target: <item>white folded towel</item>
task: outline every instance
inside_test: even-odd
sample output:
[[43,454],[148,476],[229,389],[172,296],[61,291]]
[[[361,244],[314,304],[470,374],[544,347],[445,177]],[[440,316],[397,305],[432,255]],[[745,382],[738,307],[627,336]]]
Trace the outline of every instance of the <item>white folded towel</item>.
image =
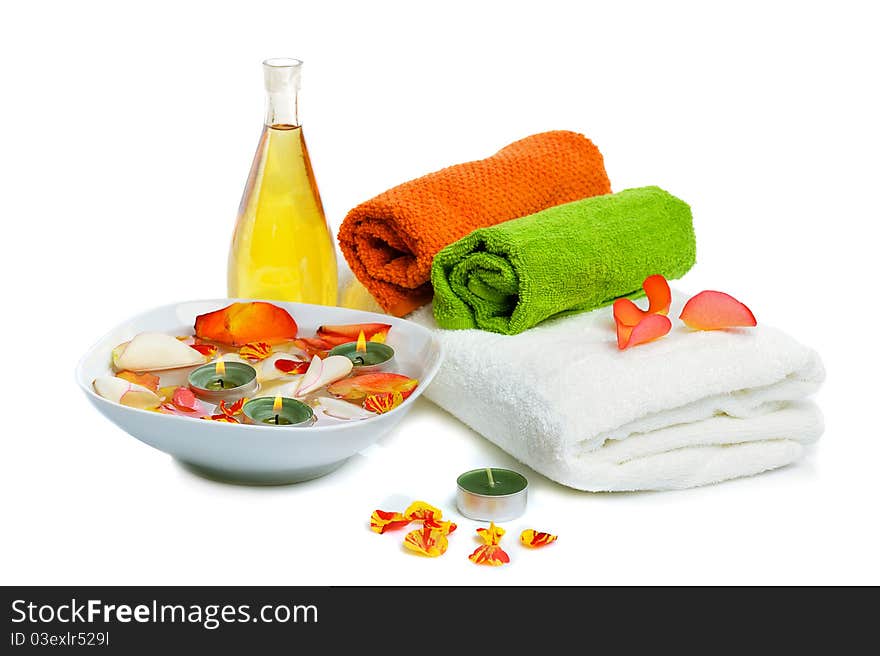
[[556,482],[581,490],[604,491],[680,489],[717,482],[781,467],[798,459],[823,431],[822,413],[807,397],[817,390],[825,375],[819,355],[782,333],[769,327],[705,332],[690,331],[676,319],[686,298],[675,292],[671,311],[672,333],[655,342],[618,351],[611,307],[547,322],[513,337],[476,330],[447,331],[437,328],[428,305],[407,317],[436,331],[445,348],[445,364],[424,395],[518,459]]

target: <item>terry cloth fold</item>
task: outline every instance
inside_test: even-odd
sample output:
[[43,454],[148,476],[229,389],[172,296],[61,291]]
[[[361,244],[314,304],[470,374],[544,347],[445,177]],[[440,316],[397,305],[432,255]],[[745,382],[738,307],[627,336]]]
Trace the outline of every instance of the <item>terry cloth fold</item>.
[[[427,397],[525,464],[561,484],[582,490],[609,491],[682,489],[775,469],[798,459],[823,430],[821,412],[807,397],[818,388],[825,375],[819,356],[780,331],[767,327],[726,331],[694,332],[676,323],[671,333],[662,339],[624,351],[617,350],[611,307],[550,321],[512,337],[478,330],[439,330],[427,307],[409,317],[435,330],[445,349],[445,363],[425,393]],[[678,316],[684,299],[676,292],[670,317]]]
[[658,273],[671,280],[683,276],[695,263],[696,245],[690,208],[686,203],[657,187],[644,187],[567,203],[525,217],[475,231],[441,250],[433,260],[434,316],[439,326],[448,329],[478,328],[505,334],[517,334],[551,317],[598,308],[626,295],[640,294],[643,279]]
[[400,317],[428,302],[431,298],[430,271],[433,258],[439,250],[476,229],[531,214],[552,206],[591,196],[610,193],[610,185],[599,149],[583,135],[566,131],[555,131],[534,135],[513,143],[486,159],[455,165],[399,185],[355,207],[345,217],[338,234],[340,247],[352,271],[386,311]]

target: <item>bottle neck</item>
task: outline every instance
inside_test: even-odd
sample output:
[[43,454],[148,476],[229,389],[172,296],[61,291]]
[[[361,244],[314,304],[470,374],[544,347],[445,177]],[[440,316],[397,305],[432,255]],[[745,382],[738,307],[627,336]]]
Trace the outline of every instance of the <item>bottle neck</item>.
[[271,92],[267,91],[266,98],[264,123],[268,126],[281,125],[299,127],[297,100],[297,94],[295,90],[285,92]]
[[280,58],[266,60],[263,64],[266,96],[265,124],[269,126],[277,125],[292,126],[299,126],[298,111],[298,95],[302,62],[294,59]]

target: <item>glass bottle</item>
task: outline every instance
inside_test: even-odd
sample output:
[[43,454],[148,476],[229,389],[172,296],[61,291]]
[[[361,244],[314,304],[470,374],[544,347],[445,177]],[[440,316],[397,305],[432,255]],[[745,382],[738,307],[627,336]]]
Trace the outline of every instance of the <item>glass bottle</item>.
[[266,95],[266,116],[263,129],[240,205],[228,260],[228,293],[229,297],[284,300],[329,305],[335,305],[337,300],[337,269],[334,243],[323,209],[297,113],[298,94],[302,61],[278,57],[263,62]]

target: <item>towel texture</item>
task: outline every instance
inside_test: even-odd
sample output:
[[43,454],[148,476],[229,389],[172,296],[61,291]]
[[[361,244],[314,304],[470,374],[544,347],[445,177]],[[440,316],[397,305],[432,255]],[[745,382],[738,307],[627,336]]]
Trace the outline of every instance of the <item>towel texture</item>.
[[[447,331],[437,328],[429,308],[423,308],[409,318],[436,330],[446,350],[443,368],[425,393],[427,397],[527,465],[561,484],[582,490],[605,491],[680,489],[758,473],[794,462],[822,432],[822,417],[817,407],[806,398],[819,387],[825,373],[817,354],[779,331],[766,327],[730,331],[692,332],[677,323],[670,334],[658,341],[621,352],[617,350],[611,307],[554,320],[512,337],[478,330]],[[684,299],[676,292],[670,316],[678,316]]]
[[439,250],[476,229],[534,213],[545,208],[591,196],[610,193],[610,185],[599,150],[583,135],[566,131],[555,131],[534,135],[511,144],[489,158],[452,166],[395,187],[352,209],[344,219],[338,234],[340,247],[352,271],[386,311],[400,317],[428,302],[431,298],[430,271],[433,258]]
[[696,246],[689,205],[658,187],[645,187],[571,202],[495,226],[479,229],[441,250],[433,260],[434,316],[439,326],[448,329],[476,328],[513,335],[560,314],[591,310],[613,302],[616,298],[640,293],[643,279],[658,273],[669,279],[682,277],[695,263]]

